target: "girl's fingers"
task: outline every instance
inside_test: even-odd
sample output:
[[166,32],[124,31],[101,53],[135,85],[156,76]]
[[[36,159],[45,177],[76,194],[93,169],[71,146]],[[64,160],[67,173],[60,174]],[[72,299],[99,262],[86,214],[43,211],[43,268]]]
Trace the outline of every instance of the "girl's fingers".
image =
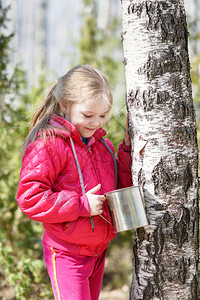
[[101,184],[99,184],[93,188],[86,193],[92,194],[94,194],[101,188]]

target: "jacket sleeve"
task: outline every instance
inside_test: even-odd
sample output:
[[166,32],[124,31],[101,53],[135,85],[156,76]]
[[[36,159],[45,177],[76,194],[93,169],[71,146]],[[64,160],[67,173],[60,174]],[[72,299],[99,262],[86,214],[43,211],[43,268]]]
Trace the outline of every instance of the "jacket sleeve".
[[132,177],[131,168],[132,164],[131,151],[131,145],[130,147],[125,145],[124,141],[119,145],[118,154],[118,188],[123,188],[132,186]]
[[[126,146],[124,142],[124,140],[119,146],[117,155],[118,157],[117,159],[116,157],[117,165],[117,172],[118,180],[117,182],[118,188],[123,188],[132,186],[132,178],[131,167],[132,163],[131,152],[131,146]],[[106,139],[106,141],[110,148],[113,152],[114,154],[114,148],[112,144],[109,140]]]
[[53,142],[48,139],[48,142],[41,139],[34,142],[35,143],[30,144],[22,161],[22,168],[20,174],[20,179],[16,198],[20,208],[29,218],[42,222],[49,223],[55,223],[71,221],[76,219],[81,216],[90,216],[90,210],[88,200],[86,195],[79,197],[78,192],[63,190],[59,192],[53,191],[53,185],[57,177],[67,162],[67,152],[69,149],[63,141],[61,143],[60,139],[54,138]]

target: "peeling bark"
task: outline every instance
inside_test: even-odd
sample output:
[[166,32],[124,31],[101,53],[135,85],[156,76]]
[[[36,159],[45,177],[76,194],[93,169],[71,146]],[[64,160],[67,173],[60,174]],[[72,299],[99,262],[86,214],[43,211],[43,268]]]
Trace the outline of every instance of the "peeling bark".
[[[198,154],[196,132],[195,114],[193,105],[188,50],[188,33],[183,0],[147,0],[122,0],[122,17],[123,25],[122,40],[124,51],[124,62],[127,90],[127,106],[131,120],[130,125],[130,133],[132,145],[132,164],[133,185],[143,185],[145,197],[147,214],[151,225],[136,230],[133,245],[133,276],[129,299],[136,300],[194,300],[198,299]],[[141,156],[135,156],[136,146],[141,137],[147,143]]]

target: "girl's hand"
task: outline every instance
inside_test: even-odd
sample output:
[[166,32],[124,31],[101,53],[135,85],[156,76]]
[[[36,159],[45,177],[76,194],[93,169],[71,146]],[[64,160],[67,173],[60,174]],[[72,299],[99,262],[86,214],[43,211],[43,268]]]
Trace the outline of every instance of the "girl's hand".
[[102,195],[95,195],[96,192],[101,188],[101,184],[99,184],[93,188],[86,193],[88,200],[89,203],[91,216],[99,215],[103,213],[103,208],[102,210],[103,203],[106,199],[106,197]]
[[131,144],[129,133],[128,128],[129,114],[127,113],[126,128],[125,138],[124,141],[126,146],[130,146]]

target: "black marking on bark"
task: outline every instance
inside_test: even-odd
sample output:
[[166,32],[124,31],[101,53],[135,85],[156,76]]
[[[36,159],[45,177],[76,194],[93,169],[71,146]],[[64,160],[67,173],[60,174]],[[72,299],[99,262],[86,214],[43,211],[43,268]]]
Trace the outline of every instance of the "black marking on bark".
[[131,3],[128,7],[128,14],[137,14],[137,16],[141,16],[144,6],[145,2],[141,3],[137,3],[139,4]]
[[155,256],[157,257],[161,255],[163,250],[165,239],[162,229],[162,226],[158,226],[156,230],[155,230],[153,235],[155,243]]
[[172,219],[172,218],[168,211],[164,214],[164,215],[162,219],[163,219],[165,226],[166,228],[170,222]]
[[163,92],[159,91],[159,92],[155,89],[150,88],[147,90],[143,91],[142,95],[143,105],[144,111],[147,112],[155,108],[155,106],[158,107],[158,105],[166,103],[169,98],[169,93],[165,91]]
[[195,276],[194,274],[193,279],[191,283],[192,299],[190,300],[195,300],[200,299],[200,295],[198,287],[198,282],[196,274]]
[[139,89],[136,88],[134,91],[133,89],[128,92],[127,97],[128,102],[130,107],[132,106],[135,107],[139,107],[140,105],[140,101],[138,96],[139,94]]
[[178,280],[183,284],[185,284],[188,271],[188,259],[185,259],[183,256],[178,262],[179,267],[178,274]]
[[190,222],[190,214],[189,210],[185,207],[182,207],[182,215],[180,220],[175,220],[174,227],[174,236],[175,234],[174,240],[175,238],[174,243],[177,243],[179,248],[181,248],[185,241],[186,242],[188,239],[188,234]]
[[138,228],[137,233],[137,234],[139,241],[140,244],[144,241],[145,237],[145,230],[142,226],[141,228]]
[[173,112],[175,116],[181,119],[184,119],[186,115],[186,109],[185,102],[183,101],[176,101],[174,104],[173,108]]
[[[152,178],[154,185],[154,190],[156,195],[163,192],[167,194],[171,192],[175,187],[177,187],[185,193],[185,198],[189,189],[193,184],[193,177],[191,167],[188,161],[188,158],[180,154],[177,154],[170,162],[169,159],[166,162],[166,158],[161,159],[159,163],[155,166],[152,172]],[[176,165],[179,166],[179,164],[182,164],[182,168],[177,173],[178,167],[176,170]]]
[[186,194],[188,190],[192,185],[193,181],[193,179],[192,172],[190,166],[188,162],[184,171],[184,183],[185,181],[184,190]]
[[156,270],[156,271],[154,275],[154,280],[156,288],[155,289],[155,295],[161,299],[163,298],[163,293],[162,286],[160,286],[160,281],[161,283],[164,279],[164,268],[162,265],[162,254],[164,246],[165,241],[165,237],[163,233],[162,223],[160,223],[153,233],[154,243],[155,251],[154,249],[153,262],[155,266]]
[[195,127],[187,126],[174,126],[172,130],[172,134],[174,137],[176,141],[176,142],[180,142],[186,144],[195,142],[196,138],[196,129]]
[[124,40],[124,37],[127,33],[127,31],[125,31],[121,33],[121,42],[125,41]]
[[155,88],[154,90],[152,87],[150,87],[146,90],[142,90],[139,88],[134,89],[136,90],[130,90],[127,96],[128,101],[134,108],[143,107],[144,111],[147,112],[152,110],[156,107],[158,110],[159,105],[166,104],[166,103],[170,98],[169,92],[165,91],[159,91]]
[[138,244],[136,239],[134,239],[133,244],[133,266],[134,272],[136,276],[136,280],[139,287],[140,286],[139,271],[140,267],[140,263],[139,256],[137,252],[139,248],[138,249]]
[[155,294],[154,293],[154,287],[152,283],[149,281],[151,280],[149,280],[147,285],[143,292],[143,300],[147,300],[152,299],[152,296],[153,298]]
[[178,95],[182,95],[182,89],[183,81],[180,76],[178,76],[175,74],[171,74],[169,78],[167,83],[172,91],[173,91],[174,94],[174,92]]
[[169,49],[160,53],[160,57],[158,58],[155,57],[154,51],[149,52],[148,57],[148,58],[145,64],[141,67],[137,71],[139,75],[145,75],[150,81],[156,78],[156,77],[164,75],[166,73],[171,73],[169,74],[176,73],[181,73],[182,69],[182,63],[183,59],[181,58],[180,54],[175,53],[172,47],[169,47]]
[[194,118],[194,110],[193,105],[190,105],[186,103],[187,102],[180,100],[178,100],[174,102],[173,107],[173,113],[175,118],[180,119],[184,119],[188,117],[192,117],[193,120]]
[[164,273],[165,278],[171,282],[172,282],[184,285],[186,282],[188,271],[189,264],[189,260],[186,258],[184,258],[183,255],[180,259],[176,259],[173,263],[173,261],[171,261],[171,264],[168,270],[165,270],[165,275]]
[[152,204],[151,207],[152,208],[156,211],[164,211],[166,209],[167,205],[156,202]]
[[123,63],[125,67],[127,64],[127,58],[124,58]]
[[171,176],[166,169],[166,168],[163,163],[163,162],[162,158],[159,163],[154,167],[152,174],[152,178],[154,183],[154,188],[156,196],[159,192],[163,192],[163,190],[166,194],[168,192],[169,184],[171,180],[170,176]]
[[142,169],[143,168],[141,168],[138,174],[138,184],[143,187],[145,184],[145,175]]

